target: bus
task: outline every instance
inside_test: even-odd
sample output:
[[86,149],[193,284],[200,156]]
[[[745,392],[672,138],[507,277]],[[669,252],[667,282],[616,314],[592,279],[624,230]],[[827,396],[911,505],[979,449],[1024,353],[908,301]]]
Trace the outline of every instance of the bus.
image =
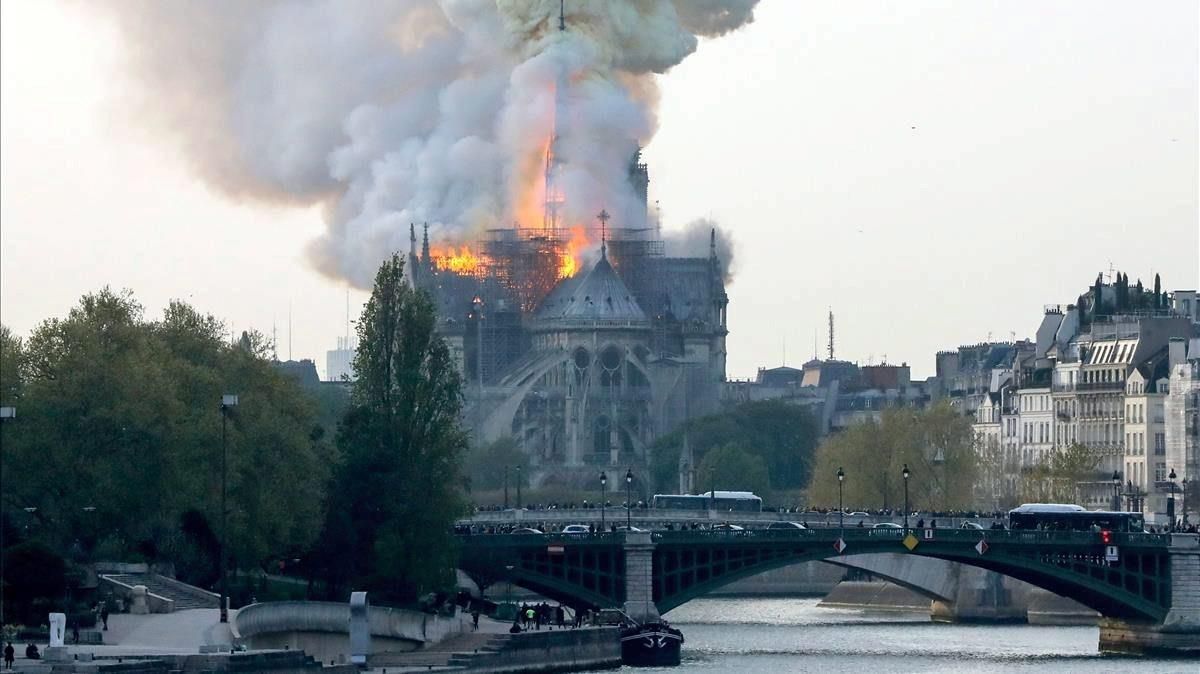
[[652,499],[652,508],[657,509],[692,510],[714,510],[722,512],[762,512],[762,499],[751,492],[739,491],[723,491],[707,492],[697,495],[669,495],[655,494]]
[[1009,512],[1009,525],[1011,530],[1072,531],[1104,531],[1128,533],[1141,533],[1144,529],[1144,515],[1139,512],[1089,511],[1081,506],[1064,504],[1035,504],[1022,504]]

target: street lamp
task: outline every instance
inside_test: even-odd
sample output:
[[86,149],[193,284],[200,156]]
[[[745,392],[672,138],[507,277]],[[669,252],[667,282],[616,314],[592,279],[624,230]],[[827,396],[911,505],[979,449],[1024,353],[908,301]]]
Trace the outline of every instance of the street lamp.
[[1182,498],[1181,504],[1182,516],[1182,523],[1185,528],[1188,524],[1188,511],[1186,502],[1189,479],[1185,477],[1181,481],[1182,486],[1182,490],[1181,494]]
[[3,427],[10,421],[16,418],[16,408],[12,406],[2,406],[0,410],[0,625],[5,624],[3,610],[4,601],[2,592],[4,575],[3,558],[3,552],[5,548],[3,518]]
[[238,394],[223,394],[221,400],[220,409],[222,421],[222,452],[221,469],[222,473],[221,492],[221,542],[219,548],[220,584],[220,623],[228,623],[228,602],[226,564],[226,553],[228,544],[227,533],[227,419],[232,409],[238,405]]
[[522,503],[521,493],[522,469],[520,465],[516,465],[516,507],[518,510],[522,508],[521,501]]
[[1113,510],[1117,512],[1120,508],[1120,501],[1119,492],[1121,481],[1121,476],[1118,471],[1114,470],[1112,474],[1113,494]]
[[842,534],[844,534],[844,519],[843,496],[843,486],[845,475],[843,468],[839,466],[837,473],[839,492],[839,526],[842,530]]
[[908,483],[910,476],[910,470],[905,463],[902,470],[903,483],[904,485],[904,529],[906,533],[909,528],[908,520],[909,506],[909,498]]
[[1178,476],[1172,467],[1168,476],[1170,483],[1170,488],[1167,505],[1167,514],[1169,522],[1169,530],[1174,533],[1175,527],[1175,510],[1174,495],[1176,486],[1175,481]]
[[605,514],[606,492],[607,477],[604,471],[601,471],[599,478],[602,489],[602,496],[600,500],[601,518],[601,531],[604,531],[605,527]]
[[503,471],[504,502],[503,504],[504,510],[507,510],[509,506],[509,502],[508,465],[505,465]]
[[626,502],[627,514],[627,530],[631,530],[631,512],[632,508],[631,495],[632,482],[634,477],[630,467],[627,471],[625,478],[627,486],[627,498]]

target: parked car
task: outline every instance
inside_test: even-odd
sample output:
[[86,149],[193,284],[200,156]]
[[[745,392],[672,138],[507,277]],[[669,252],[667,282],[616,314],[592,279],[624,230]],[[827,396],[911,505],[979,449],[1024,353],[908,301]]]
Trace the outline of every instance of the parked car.
[[543,534],[544,532],[535,528],[527,527],[521,527],[513,530],[509,533],[516,534]]
[[616,530],[618,532],[642,532],[646,530],[639,528],[635,526],[626,526],[622,525],[617,527]]
[[903,527],[899,524],[891,522],[882,522],[874,525],[872,529],[902,529]]
[[870,514],[865,512],[860,511],[856,511],[848,514],[847,516],[852,517],[870,517]]
[[568,534],[587,534],[591,533],[591,529],[589,526],[580,524],[572,524],[564,527],[561,533]]
[[777,522],[773,522],[766,528],[769,530],[804,530],[808,528],[805,525],[800,523],[788,521],[779,521]]
[[982,530],[985,528],[978,523],[966,521],[961,524],[960,529],[978,530]]
[[745,528],[735,524],[725,523],[720,523],[712,526],[712,530],[717,531],[743,531]]

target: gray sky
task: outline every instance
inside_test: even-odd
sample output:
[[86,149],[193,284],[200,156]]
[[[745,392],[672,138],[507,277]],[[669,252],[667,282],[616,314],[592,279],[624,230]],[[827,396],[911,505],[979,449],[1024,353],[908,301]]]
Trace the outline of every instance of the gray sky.
[[[734,230],[739,261],[731,292],[729,376],[750,377],[757,366],[781,363],[798,364],[812,356],[814,329],[824,351],[826,308],[837,315],[837,356],[911,363],[915,376],[931,375],[934,351],[963,343],[1030,335],[1046,303],[1070,302],[1109,263],[1148,284],[1157,270],[1169,289],[1199,286],[1198,7],[1196,2],[802,2],[763,0],[749,28],[703,45],[661,81],[660,131],[647,149],[653,199],[660,200],[667,228],[709,215]],[[0,18],[0,320],[24,335],[42,318],[61,315],[83,294],[105,284],[131,288],[155,316],[170,298],[182,298],[227,320],[233,329],[278,327],[280,357],[288,357],[288,314],[292,306],[291,355],[314,358],[324,370],[324,352],[344,330],[346,288],[311,271],[302,251],[324,228],[319,210],[231,203],[192,177],[175,151],[122,109],[123,52],[115,28],[71,3],[5,1]],[[352,292],[353,314],[364,294]]]

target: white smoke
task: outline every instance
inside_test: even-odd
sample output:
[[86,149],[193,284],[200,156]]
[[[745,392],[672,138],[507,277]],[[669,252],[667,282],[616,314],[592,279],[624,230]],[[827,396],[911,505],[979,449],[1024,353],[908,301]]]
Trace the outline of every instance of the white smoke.
[[730,231],[710,218],[699,218],[690,222],[680,230],[664,233],[665,255],[673,257],[708,257],[714,237],[717,256],[724,282],[731,283],[735,269],[736,246]]
[[[407,248],[409,222],[429,222],[435,236],[469,240],[484,226],[540,225],[540,196],[527,189],[543,169],[545,141],[557,122],[567,223],[589,222],[602,206],[614,215],[614,225],[641,226],[645,213],[626,178],[631,155],[655,133],[657,90],[652,76],[679,63],[696,48],[698,36],[719,36],[751,21],[755,0],[566,0],[566,31],[558,31],[559,2],[552,0],[425,0],[350,2],[339,0],[115,0],[107,5],[126,37],[138,106],[176,139],[196,174],[231,197],[326,205],[327,232],[310,245],[311,258],[320,271],[366,287],[383,256]],[[556,83],[567,83],[556,108]]]

